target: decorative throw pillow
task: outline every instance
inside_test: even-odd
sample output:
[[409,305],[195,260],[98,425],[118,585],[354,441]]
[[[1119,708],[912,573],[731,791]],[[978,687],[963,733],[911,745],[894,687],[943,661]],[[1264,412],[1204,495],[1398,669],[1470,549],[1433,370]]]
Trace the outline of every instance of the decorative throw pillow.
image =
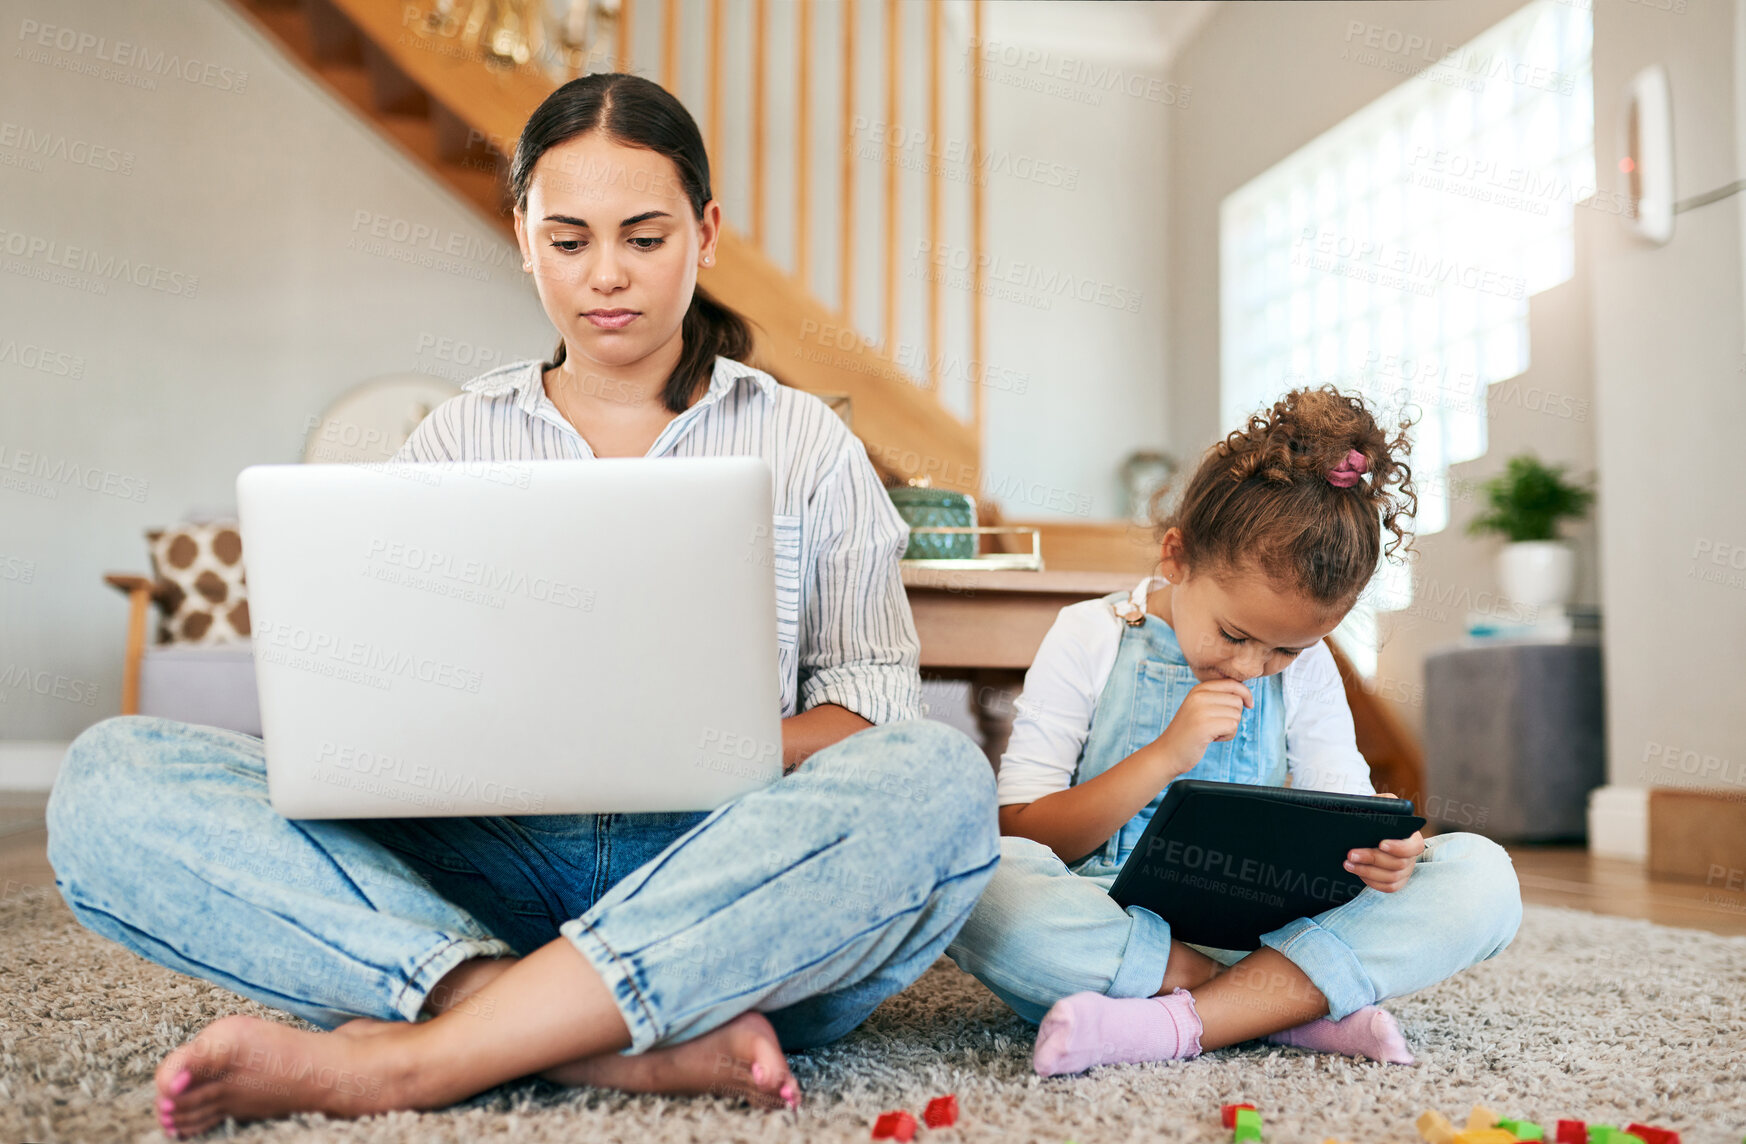
[[184,524],[167,529],[150,530],[146,533],[159,589],[162,612],[159,641],[201,644],[218,644],[248,640],[250,631],[249,613],[238,523],[235,519]]

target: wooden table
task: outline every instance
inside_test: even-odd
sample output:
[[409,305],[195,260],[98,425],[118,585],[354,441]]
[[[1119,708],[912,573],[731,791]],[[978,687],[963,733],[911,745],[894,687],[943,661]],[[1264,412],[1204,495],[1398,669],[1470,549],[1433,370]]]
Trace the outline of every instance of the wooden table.
[[1016,698],[1039,644],[1061,609],[1074,602],[1134,588],[1140,575],[1123,572],[1056,571],[1050,572],[948,570],[902,565],[902,575],[920,641],[920,665],[924,679],[968,680],[972,686],[971,703],[991,763],[998,760],[1010,735]]

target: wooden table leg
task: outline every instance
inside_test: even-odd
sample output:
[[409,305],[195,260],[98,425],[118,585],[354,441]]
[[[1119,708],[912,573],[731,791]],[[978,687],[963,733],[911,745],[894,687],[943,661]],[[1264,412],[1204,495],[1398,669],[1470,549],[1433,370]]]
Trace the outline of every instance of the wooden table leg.
[[1016,711],[1015,702],[1022,690],[1024,672],[1010,669],[976,669],[970,673],[971,692],[970,705],[983,739],[983,749],[991,764],[998,768],[998,763],[1008,744]]
[[130,590],[130,609],[125,652],[120,715],[138,714],[142,659],[147,640],[147,624],[151,607],[151,590],[149,586],[136,586]]

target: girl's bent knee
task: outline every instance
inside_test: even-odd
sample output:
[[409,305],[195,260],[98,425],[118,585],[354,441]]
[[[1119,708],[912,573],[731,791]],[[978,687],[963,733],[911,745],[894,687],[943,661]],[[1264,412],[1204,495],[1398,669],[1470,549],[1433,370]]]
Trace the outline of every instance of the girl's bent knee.
[[1495,956],[1508,946],[1518,931],[1523,912],[1519,883],[1508,851],[1495,841],[1472,832],[1437,836],[1434,861],[1447,862],[1461,873],[1453,905],[1458,903],[1476,939],[1479,961]]

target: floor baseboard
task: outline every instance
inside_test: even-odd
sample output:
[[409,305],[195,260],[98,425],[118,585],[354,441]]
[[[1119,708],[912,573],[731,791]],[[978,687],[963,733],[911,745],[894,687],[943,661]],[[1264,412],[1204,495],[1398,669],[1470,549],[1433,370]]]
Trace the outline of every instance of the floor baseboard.
[[1649,820],[1648,788],[1610,785],[1597,788],[1590,793],[1588,808],[1588,830],[1590,851],[1593,855],[1645,862],[1648,856]]
[[69,746],[70,742],[17,740],[13,741],[0,741],[0,790],[13,791],[37,791],[46,792],[51,789],[60,764]]

